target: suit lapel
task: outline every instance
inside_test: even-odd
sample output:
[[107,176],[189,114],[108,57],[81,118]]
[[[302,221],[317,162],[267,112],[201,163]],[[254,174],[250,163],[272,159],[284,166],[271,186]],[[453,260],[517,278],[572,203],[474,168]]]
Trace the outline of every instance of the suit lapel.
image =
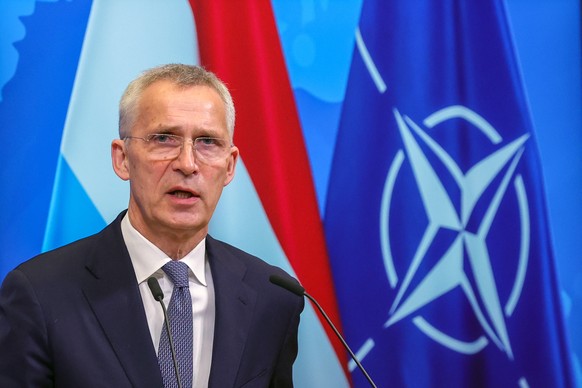
[[256,291],[243,282],[243,277],[246,271],[245,265],[235,256],[228,251],[218,242],[207,235],[207,252],[211,269],[215,291],[215,302],[216,310],[212,362],[209,384],[210,387],[221,387],[234,386],[250,326],[256,299]]
[[92,275],[84,287],[84,293],[109,342],[114,350],[121,364],[133,386],[146,387],[153,386],[162,387],[161,376],[157,362],[157,358],[151,339],[144,310],[131,261],[121,234],[120,223],[122,214],[98,236],[101,240],[96,243],[97,248],[94,253],[87,261],[87,269]]
[[[83,288],[86,298],[102,328],[109,343],[112,347],[133,386],[146,387],[159,387],[163,385],[142,302],[133,268],[121,234],[120,221],[124,214],[122,214],[99,235],[94,254],[88,258],[86,266],[91,275]],[[234,386],[250,327],[256,299],[256,291],[242,281],[247,268],[237,257],[223,247],[221,243],[207,236],[207,251],[214,284],[216,313],[211,372],[210,371],[209,387],[221,387]]]

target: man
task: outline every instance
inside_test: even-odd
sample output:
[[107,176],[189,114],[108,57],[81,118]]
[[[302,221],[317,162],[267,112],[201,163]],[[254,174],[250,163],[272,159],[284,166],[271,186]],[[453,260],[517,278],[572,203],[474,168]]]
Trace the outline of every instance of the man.
[[[0,291],[0,387],[148,387],[177,386],[178,375],[184,387],[281,387],[292,386],[292,365],[296,357],[299,315],[304,305],[303,299],[270,283],[268,278],[274,274],[289,278],[283,271],[208,235],[208,225],[224,187],[233,179],[239,150],[232,144],[235,112],[231,96],[225,86],[213,74],[195,66],[168,65],[148,70],[129,85],[120,102],[120,139],[113,140],[111,148],[113,169],[120,178],[130,182],[129,208],[100,233],[39,256],[19,266],[7,276]],[[169,305],[171,334],[174,338],[179,373],[175,371],[161,307],[146,284],[151,276],[158,281]],[[179,285],[168,268],[175,265],[185,270],[186,284]],[[174,315],[180,303],[188,303],[180,316]]]

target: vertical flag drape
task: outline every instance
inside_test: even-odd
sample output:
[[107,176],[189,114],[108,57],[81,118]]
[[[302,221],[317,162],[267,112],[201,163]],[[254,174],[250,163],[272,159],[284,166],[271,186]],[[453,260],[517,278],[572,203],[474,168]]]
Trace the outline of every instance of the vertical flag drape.
[[[325,308],[331,318],[340,325],[325,243],[324,235],[305,145],[271,7],[270,1],[231,2],[227,1],[201,1],[191,0],[198,36],[201,64],[217,74],[229,86],[237,107],[237,122],[235,132],[235,141],[276,235],[296,274],[303,285]],[[340,359],[345,361],[345,353],[329,329],[325,327]]]
[[[435,1],[364,1],[331,174],[325,218],[325,228],[333,274],[337,287],[338,301],[345,333],[380,386],[435,387],[498,386],[539,386],[568,387],[573,385],[561,312],[534,133],[515,57],[503,1],[469,2],[459,0]],[[367,386],[361,375],[353,372],[355,386]]]

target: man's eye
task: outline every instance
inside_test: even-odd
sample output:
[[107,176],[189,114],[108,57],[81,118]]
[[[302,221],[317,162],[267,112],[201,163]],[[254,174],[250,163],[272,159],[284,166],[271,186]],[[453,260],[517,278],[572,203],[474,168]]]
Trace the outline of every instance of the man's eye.
[[170,145],[179,144],[178,138],[177,140],[175,136],[174,136],[166,134],[152,134],[154,135],[150,135],[150,141],[152,141],[156,144],[163,144]]
[[205,145],[211,145],[216,144],[216,139],[203,137],[202,138],[198,138],[198,141]]
[[211,148],[218,147],[219,147],[221,143],[220,139],[205,137],[201,137],[196,139],[196,140],[200,146],[202,146],[206,148],[213,147]]

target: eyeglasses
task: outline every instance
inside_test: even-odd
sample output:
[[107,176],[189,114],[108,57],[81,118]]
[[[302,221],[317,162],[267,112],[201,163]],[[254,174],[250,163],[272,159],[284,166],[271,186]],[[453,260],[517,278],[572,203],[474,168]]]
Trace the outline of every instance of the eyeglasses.
[[215,162],[226,156],[229,150],[233,145],[228,141],[223,139],[210,137],[198,137],[194,139],[187,139],[181,136],[170,134],[148,134],[145,138],[132,136],[126,136],[122,140],[137,139],[144,141],[147,147],[147,151],[150,157],[155,160],[164,160],[177,158],[180,154],[183,146],[185,142],[191,142],[197,159],[204,162]]

